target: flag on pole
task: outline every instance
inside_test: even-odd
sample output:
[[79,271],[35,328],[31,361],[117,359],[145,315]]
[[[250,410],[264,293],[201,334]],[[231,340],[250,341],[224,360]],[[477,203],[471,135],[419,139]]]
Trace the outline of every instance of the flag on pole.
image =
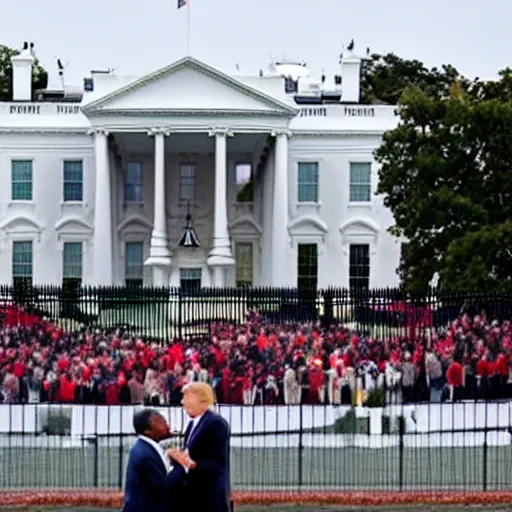
[[190,11],[190,0],[177,0],[177,10],[181,9],[181,8],[186,6],[189,8],[186,10],[187,14],[187,55],[190,55],[190,24],[191,26],[190,19],[191,16]]

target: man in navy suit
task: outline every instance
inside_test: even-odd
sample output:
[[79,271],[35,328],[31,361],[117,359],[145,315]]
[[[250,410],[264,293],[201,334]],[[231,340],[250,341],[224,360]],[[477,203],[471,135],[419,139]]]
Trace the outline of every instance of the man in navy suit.
[[186,509],[191,512],[230,512],[230,507],[229,426],[224,418],[210,409],[215,402],[212,388],[208,384],[201,382],[194,382],[184,386],[182,404],[184,409],[191,419],[185,434],[185,451],[174,449],[169,451],[170,456],[184,467],[187,474],[185,487],[184,502]]
[[169,425],[162,415],[153,409],[143,409],[135,414],[133,422],[135,431],[139,438],[135,445],[131,449],[127,468],[123,512],[182,512],[180,500],[183,492],[182,486],[186,475],[185,470],[182,466],[175,464],[172,468],[167,452],[160,446],[159,442],[171,436]]

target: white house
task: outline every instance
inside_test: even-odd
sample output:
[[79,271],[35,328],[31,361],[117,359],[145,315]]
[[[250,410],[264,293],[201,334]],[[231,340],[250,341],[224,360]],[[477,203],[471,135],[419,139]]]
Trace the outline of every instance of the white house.
[[29,279],[35,284],[61,284],[65,279],[80,280],[85,285],[131,284],[185,286],[289,286],[306,285],[347,287],[355,282],[373,287],[396,286],[400,243],[387,232],[393,217],[374,193],[377,183],[377,168],[372,155],[384,132],[397,125],[394,106],[359,105],[360,59],[352,53],[343,58],[339,77],[312,79],[303,64],[286,62],[274,63],[271,72],[252,76],[231,76],[189,56],[143,77],[120,76],[112,72],[92,72],[80,92],[30,90],[33,57],[29,48],[13,59],[13,99],[0,105],[0,284]]

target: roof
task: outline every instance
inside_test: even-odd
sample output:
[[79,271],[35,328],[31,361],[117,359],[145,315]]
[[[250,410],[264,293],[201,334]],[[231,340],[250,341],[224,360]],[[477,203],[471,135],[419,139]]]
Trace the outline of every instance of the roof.
[[188,56],[133,81],[100,97],[93,98],[88,102],[86,97],[83,106],[83,110],[86,114],[102,108],[108,109],[108,105],[115,100],[123,97],[133,92],[185,68],[193,69],[211,77],[220,82],[247,95],[260,101],[273,109],[280,111],[285,115],[292,117],[297,113],[297,109],[293,106],[251,85],[251,86],[219,70],[196,59]]

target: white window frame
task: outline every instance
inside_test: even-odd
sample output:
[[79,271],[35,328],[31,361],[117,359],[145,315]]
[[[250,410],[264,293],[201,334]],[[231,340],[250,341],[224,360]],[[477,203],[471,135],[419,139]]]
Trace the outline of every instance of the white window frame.
[[59,253],[59,259],[60,263],[58,275],[60,284],[62,283],[64,278],[64,267],[63,263],[64,251],[64,243],[82,243],[82,286],[86,286],[89,282],[88,278],[89,274],[88,257],[91,247],[91,237],[92,233],[85,232],[79,233],[74,233],[67,231],[65,228],[57,233],[57,249]]
[[[61,205],[75,205],[82,206],[85,202],[86,189],[85,170],[85,160],[83,156],[67,156],[61,159],[62,189],[61,191],[62,195]],[[64,191],[65,185],[65,162],[74,162],[79,160],[82,164],[82,200],[66,200]]]
[[[296,203],[299,205],[318,205],[320,201],[320,177],[321,163],[319,159],[311,159],[313,158],[302,159],[300,158],[296,160]],[[300,174],[299,169],[301,164],[315,164],[317,167],[317,183],[316,181],[317,196],[315,201],[301,201],[299,196],[300,192]],[[307,185],[312,185],[311,183]]]
[[[348,204],[351,206],[370,206],[373,204],[374,182],[374,163],[372,157],[360,157],[358,158],[350,158],[348,162],[348,171],[347,175],[348,185],[347,192],[348,190]],[[370,197],[368,201],[359,201],[351,199],[351,174],[352,164],[370,164],[370,181],[369,185],[370,189]],[[363,183],[359,184],[363,186]]]
[[[126,163],[123,167],[122,171],[123,171],[122,189],[123,199],[123,203],[126,205],[144,205],[144,165],[142,160],[134,158],[130,158],[126,159]],[[127,200],[126,195],[126,191],[128,172],[128,165],[133,163],[140,165],[141,174],[140,189],[140,200]]]
[[[35,205],[36,190],[35,175],[35,160],[33,157],[21,155],[11,155],[9,158],[9,205]],[[14,161],[31,161],[31,175],[32,193],[32,197],[30,200],[22,199],[12,199],[13,195],[13,182],[12,178],[13,164]]]
[[146,276],[146,272],[147,268],[145,267],[144,263],[148,256],[149,248],[149,241],[145,239],[140,235],[133,234],[129,234],[123,237],[122,244],[122,262],[123,278],[122,280],[124,285],[127,279],[133,279],[127,277],[126,270],[127,259],[126,256],[126,245],[129,243],[142,243],[142,281],[144,286],[147,281]]
[[360,240],[354,240],[347,244],[346,252],[347,258],[347,287],[350,288],[350,247],[353,245],[368,245],[369,267],[368,289],[371,289],[372,285],[373,269],[374,260],[373,255],[373,250],[372,243],[368,241],[364,241],[364,239]]
[[[255,178],[254,173],[254,168],[253,163],[248,160],[237,160],[234,164],[234,172],[233,170],[234,178],[234,205],[245,205],[249,206],[254,204],[255,194],[256,193],[254,179]],[[240,166],[249,166],[251,171],[251,179],[253,183],[253,196],[251,201],[242,202],[238,202],[237,199],[238,194],[237,187],[238,186],[237,179],[237,168]]]
[[301,245],[316,245],[317,255],[317,289],[320,288],[320,281],[321,257],[324,252],[324,241],[316,235],[308,236],[300,235],[294,238],[294,248],[293,246],[294,262],[295,284],[297,287],[299,277],[298,273],[299,247]]
[[[80,243],[82,250],[81,275],[80,279],[83,284],[84,280],[85,270],[84,272],[85,264],[85,256],[86,252],[87,244],[88,243],[78,237],[75,239],[66,239],[61,242],[62,246],[60,250],[61,254],[61,283],[65,279],[64,272],[64,248],[66,243]],[[67,278],[70,279],[79,279],[77,278]]]
[[236,239],[233,243],[233,252],[235,256],[234,279],[234,285],[237,286],[237,270],[236,249],[237,245],[247,245],[251,247],[251,252],[252,260],[251,264],[252,282],[251,287],[255,287],[256,265],[256,257],[257,241],[253,238],[246,237],[248,239],[241,237]]
[[11,284],[13,284],[15,276],[14,275],[13,270],[14,242],[32,242],[32,283],[35,284],[35,248],[36,242],[35,237],[28,235],[19,233],[11,237],[9,241],[10,243],[10,268]]
[[[259,286],[261,273],[260,264],[261,266],[262,233],[262,229],[251,215],[243,215],[233,221],[229,226],[229,230],[231,237],[231,242],[232,254],[236,254],[236,243],[251,243],[253,246],[253,287]],[[236,286],[236,267],[232,274],[232,286]]]

